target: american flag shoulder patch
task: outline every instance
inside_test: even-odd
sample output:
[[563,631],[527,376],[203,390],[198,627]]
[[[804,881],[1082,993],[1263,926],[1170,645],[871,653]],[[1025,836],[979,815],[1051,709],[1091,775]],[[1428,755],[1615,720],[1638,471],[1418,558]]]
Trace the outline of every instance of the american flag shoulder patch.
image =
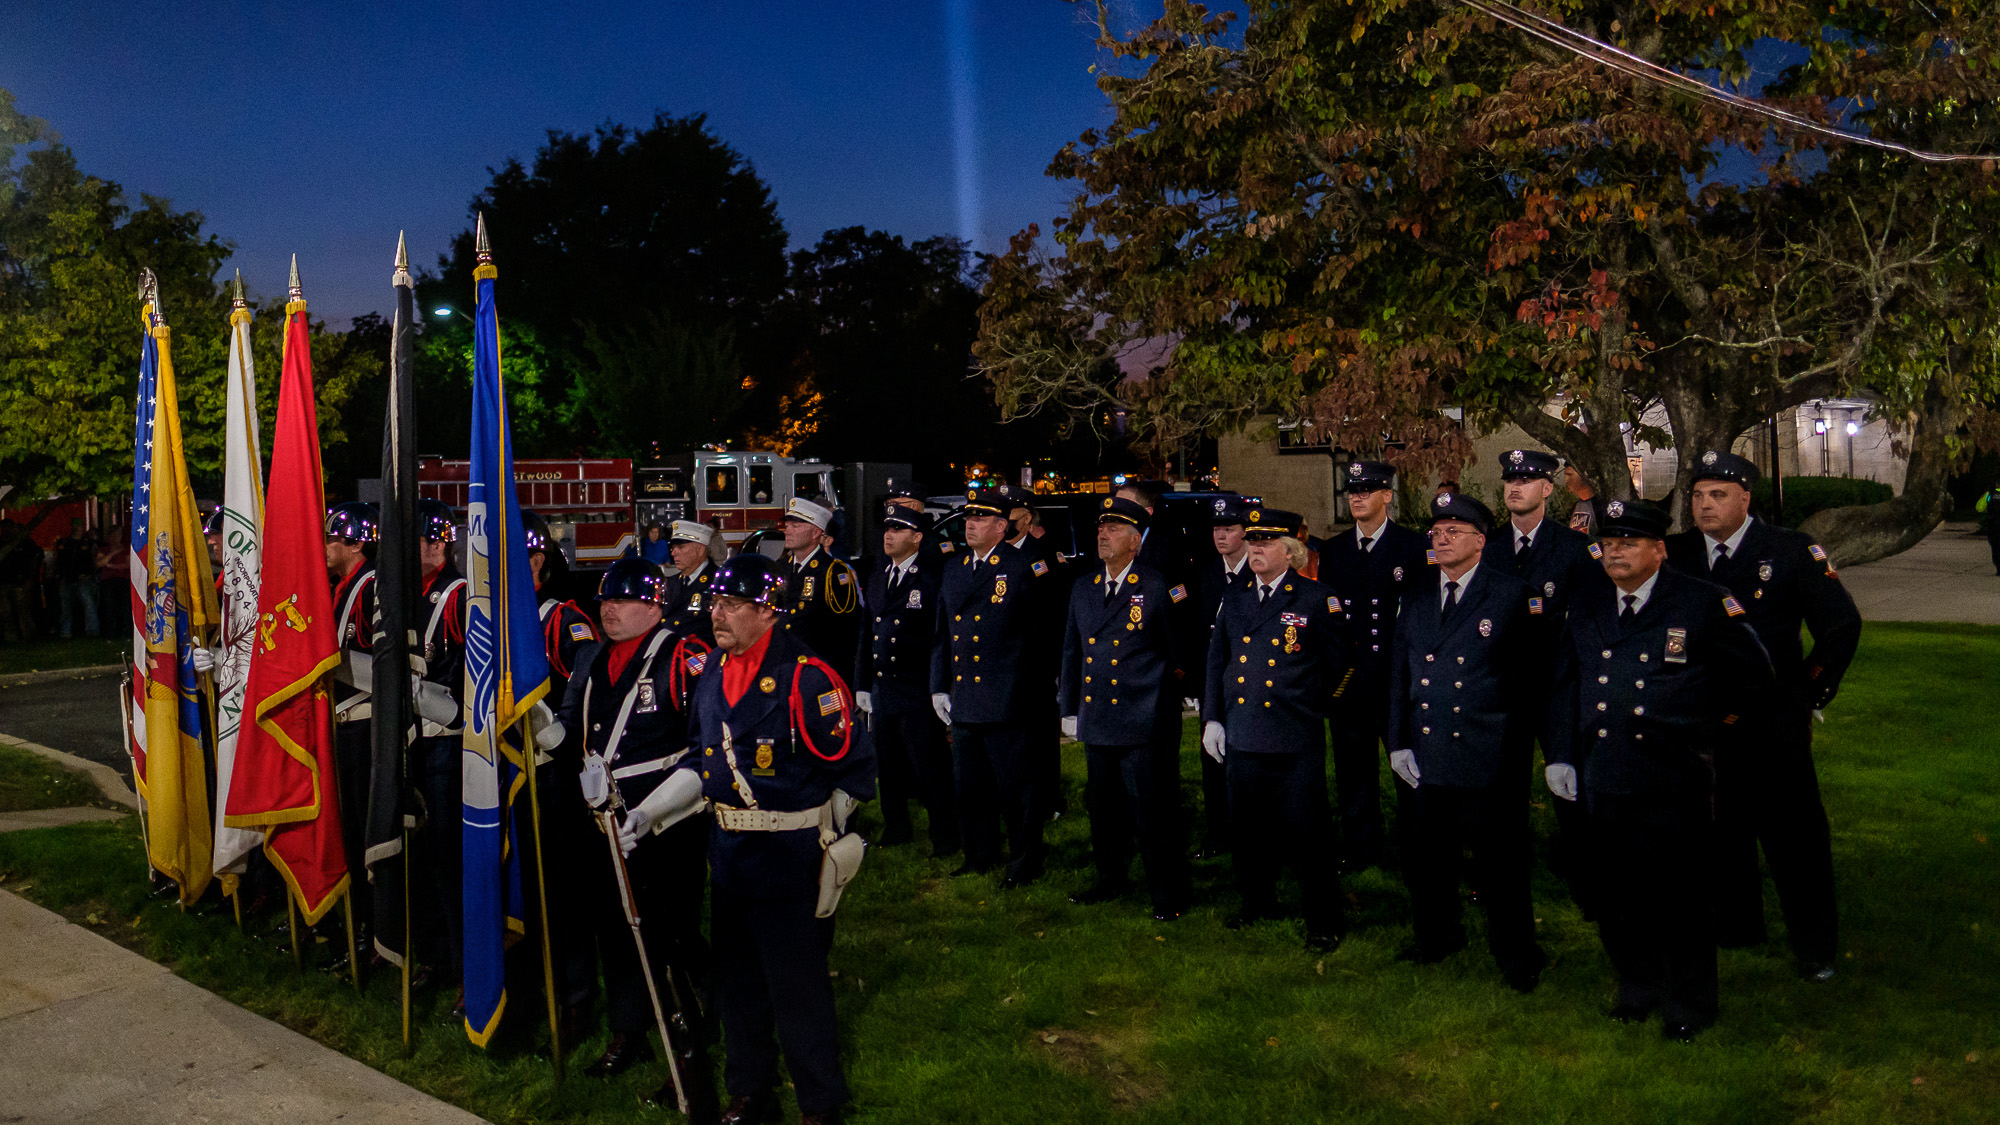
[[1725,596],[1723,602],[1727,615],[1732,617],[1741,616],[1746,612],[1741,604],[1732,596]]
[[852,577],[852,572],[846,569],[842,569],[836,572],[836,577],[839,584],[846,585],[851,583]]
[[1169,595],[1172,602],[1178,603],[1186,599],[1187,595],[1187,589],[1185,584],[1178,584],[1170,588]]
[[841,707],[840,693],[836,690],[821,694],[817,698],[820,714],[824,716],[836,713]]
[[1427,549],[1427,565],[1437,565],[1437,557],[1434,549]]
[[591,639],[591,631],[589,625],[582,623],[571,623],[569,627],[569,634],[572,640],[585,641]]
[[1592,543],[1588,545],[1588,552],[1593,559],[1602,560],[1602,548],[1596,543]]
[[941,554],[948,554],[953,552],[956,548],[955,544],[948,540],[940,541],[938,549]]
[[1342,612],[1342,606],[1340,601],[1337,596],[1329,596],[1327,600],[1327,606],[1329,613],[1338,614]]
[[1528,601],[1528,610],[1531,615],[1538,615],[1543,613],[1544,603],[1542,598],[1536,597],[1531,597]]
[[1036,560],[1031,563],[1031,570],[1038,576],[1046,575],[1050,569],[1044,561]]
[[1812,557],[1818,561],[1825,562],[1828,556],[1824,548],[1817,544],[1813,544],[1809,546],[1809,551]]
[[698,674],[705,668],[707,653],[695,653],[688,656],[685,661],[685,665],[691,673]]

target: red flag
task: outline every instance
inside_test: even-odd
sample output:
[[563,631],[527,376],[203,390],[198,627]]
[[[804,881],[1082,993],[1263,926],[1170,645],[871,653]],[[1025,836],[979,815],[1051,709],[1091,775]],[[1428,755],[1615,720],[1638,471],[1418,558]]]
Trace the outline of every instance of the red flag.
[[265,852],[289,883],[309,923],[322,917],[348,885],[340,827],[328,677],[339,661],[336,622],[324,560],[324,502],[305,303],[295,289],[287,306],[282,378],[266,504],[258,617],[245,696],[245,714],[255,719],[242,727],[226,814],[228,826],[265,828]]

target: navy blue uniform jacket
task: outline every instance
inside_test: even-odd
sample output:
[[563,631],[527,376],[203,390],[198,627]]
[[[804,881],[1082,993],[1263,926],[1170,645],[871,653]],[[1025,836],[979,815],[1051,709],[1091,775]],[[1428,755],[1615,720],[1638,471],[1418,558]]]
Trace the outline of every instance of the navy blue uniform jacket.
[[1544,750],[1548,762],[1570,764],[1579,771],[1586,793],[1668,796],[1704,795],[1713,792],[1713,754],[1729,728],[1773,689],[1773,671],[1761,644],[1726,589],[1664,567],[1649,599],[1628,628],[1618,623],[1621,592],[1611,583],[1583,590],[1573,606],[1560,650]]
[[1079,718],[1079,736],[1087,745],[1133,746],[1151,742],[1162,707],[1179,708],[1182,696],[1175,672],[1179,642],[1178,619],[1188,601],[1184,586],[1178,604],[1165,578],[1151,568],[1134,563],[1107,604],[1106,575],[1101,565],[1089,579],[1078,579],[1072,587],[1063,637],[1060,695],[1061,713]]
[[1325,540],[1320,551],[1319,575],[1340,598],[1348,615],[1350,652],[1346,656],[1346,683],[1335,687],[1336,695],[1370,704],[1385,698],[1393,647],[1395,615],[1408,588],[1432,588],[1437,580],[1434,566],[1428,562],[1429,548],[1427,535],[1386,520],[1369,552],[1361,552],[1352,528]]
[[1055,688],[1050,652],[1057,644],[1044,599],[1055,596],[1051,567],[1002,542],[985,562],[975,562],[970,549],[946,564],[939,596],[939,623],[931,667],[931,692],[952,695],[952,723],[1009,722],[1026,717],[1033,702],[1049,700]]
[[1389,747],[1414,751],[1423,784],[1484,788],[1501,780],[1503,768],[1526,759],[1516,754],[1533,733],[1533,718],[1522,705],[1545,694],[1548,678],[1536,659],[1538,615],[1530,612],[1530,589],[1519,579],[1483,563],[1474,570],[1448,622],[1440,622],[1441,594],[1438,587],[1410,589],[1397,623],[1390,689]]
[[1229,590],[1224,597],[1208,650],[1203,719],[1224,724],[1230,753],[1285,753],[1309,750],[1325,752],[1325,722],[1349,643],[1343,603],[1328,586],[1288,570],[1274,594],[1260,604],[1254,586]]
[[[667,766],[617,777],[618,773],[656,761],[664,761],[686,749],[688,743],[685,701],[675,698],[674,687],[692,685],[700,668],[683,667],[678,678],[673,673],[677,637],[662,623],[647,633],[615,682],[609,677],[609,642],[597,642],[578,649],[576,673],[569,679],[559,712],[566,738],[558,753],[574,769],[580,769],[586,750],[605,757],[626,694],[634,692],[634,705],[609,767],[626,808],[639,804],[667,775]],[[658,639],[660,648],[648,667],[646,651]]]
[[[1670,564],[1692,576],[1725,585],[1743,608],[1771,659],[1784,703],[1797,714],[1825,706],[1832,700],[1858,646],[1863,620],[1825,551],[1804,534],[1755,519],[1730,557],[1712,571],[1707,564],[1710,547],[1701,531],[1682,532],[1667,539]],[[1813,649],[1805,653],[1799,633],[1802,621],[1813,637]]]
[[938,597],[946,564],[937,556],[926,559],[920,552],[902,581],[892,592],[888,586],[887,563],[868,577],[866,599],[870,619],[857,655],[852,685],[857,692],[869,692],[875,713],[886,717],[929,710],[931,664],[938,624]]
[[[808,654],[796,638],[774,627],[755,682],[732,707],[722,690],[722,670],[728,658],[718,652],[710,658],[694,692],[689,729],[695,749],[680,767],[699,771],[704,795],[718,806],[748,807],[736,789],[725,751],[725,734],[759,808],[771,811],[803,811],[820,807],[839,789],[860,800],[874,797],[876,761],[866,727],[853,724],[852,700],[844,681],[802,661]],[[778,897],[809,892],[817,883],[822,853],[817,829],[770,832],[730,831],[717,824],[713,830],[710,860],[715,885],[749,897]],[[790,703],[795,678],[801,683],[804,730],[793,728]],[[839,753],[844,726],[851,726],[852,739],[844,754]],[[808,736],[821,753],[839,756],[830,762],[808,748],[802,736]]]

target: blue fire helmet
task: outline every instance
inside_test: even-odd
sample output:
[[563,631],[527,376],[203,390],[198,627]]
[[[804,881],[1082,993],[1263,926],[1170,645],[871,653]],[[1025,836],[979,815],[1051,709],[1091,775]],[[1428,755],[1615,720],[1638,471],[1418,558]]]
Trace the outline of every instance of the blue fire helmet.
[[599,600],[634,600],[650,602],[664,607],[667,602],[667,578],[659,564],[637,557],[625,557],[614,561],[607,569],[600,583],[597,596]]
[[358,501],[339,504],[329,510],[325,523],[325,533],[328,537],[343,540],[351,545],[379,541],[379,517],[376,505]]
[[448,543],[456,540],[456,518],[451,508],[440,501],[426,497],[418,500],[418,531],[422,539]]
[[529,552],[539,551],[548,552],[552,539],[547,521],[537,513],[524,509],[521,512],[524,548]]
[[710,582],[709,589],[713,596],[741,598],[783,612],[782,595],[786,581],[777,564],[760,553],[750,552],[732,556],[717,570]]
[[223,531],[224,519],[224,508],[219,504],[207,514],[204,520],[203,529],[204,536],[220,535]]

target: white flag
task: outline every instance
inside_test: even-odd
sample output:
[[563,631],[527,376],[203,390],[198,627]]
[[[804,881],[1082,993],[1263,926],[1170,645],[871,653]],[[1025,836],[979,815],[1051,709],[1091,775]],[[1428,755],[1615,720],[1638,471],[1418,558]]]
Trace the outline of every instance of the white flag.
[[232,312],[227,382],[224,497],[222,505],[221,656],[217,669],[217,737],[214,871],[218,875],[243,873],[245,857],[263,842],[263,832],[225,826],[222,815],[227,807],[257,619],[264,503],[255,377],[250,338],[251,314],[238,289],[238,305]]

